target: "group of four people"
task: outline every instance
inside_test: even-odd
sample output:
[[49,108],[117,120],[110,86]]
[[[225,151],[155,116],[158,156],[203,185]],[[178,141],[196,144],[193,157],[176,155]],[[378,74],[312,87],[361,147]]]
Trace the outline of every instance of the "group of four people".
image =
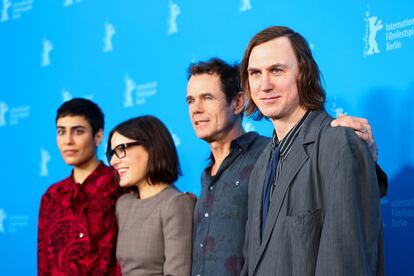
[[[379,198],[387,192],[387,176],[376,164],[377,154],[370,126],[365,119],[345,116],[333,121],[324,110],[325,96],[318,67],[304,38],[289,28],[279,26],[266,28],[251,39],[239,68],[216,58],[190,65],[188,72],[187,101],[190,118],[197,137],[206,141],[211,149],[210,162],[202,174],[201,193],[196,203],[192,195],[178,192],[173,184],[182,172],[172,137],[162,122],[153,116],[142,116],[122,122],[111,131],[108,139],[107,158],[112,168],[108,168],[97,159],[96,150],[103,138],[104,116],[97,104],[85,99],[73,99],[61,105],[56,115],[57,143],[64,161],[73,167],[72,175],[50,187],[42,197],[39,219],[38,244],[38,275],[299,275],[380,275],[384,273],[382,231]],[[243,114],[251,115],[258,119],[265,117],[273,123],[274,131],[272,139],[242,129]]]

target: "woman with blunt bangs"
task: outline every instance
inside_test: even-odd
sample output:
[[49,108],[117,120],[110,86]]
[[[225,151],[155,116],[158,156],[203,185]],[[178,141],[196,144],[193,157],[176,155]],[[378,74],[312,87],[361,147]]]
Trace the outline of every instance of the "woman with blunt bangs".
[[132,188],[136,192],[128,193],[119,198],[116,205],[116,215],[119,227],[116,255],[121,267],[123,275],[177,275],[181,276],[190,275],[191,261],[192,215],[195,201],[191,195],[179,192],[173,185],[181,173],[177,152],[171,135],[163,123],[154,116],[141,116],[122,122],[111,131],[109,135],[107,157],[110,164],[118,172],[120,186]]

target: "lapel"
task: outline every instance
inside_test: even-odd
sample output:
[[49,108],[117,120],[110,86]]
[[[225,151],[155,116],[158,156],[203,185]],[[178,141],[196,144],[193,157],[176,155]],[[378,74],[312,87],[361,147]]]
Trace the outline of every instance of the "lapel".
[[[259,246],[256,252],[257,256],[253,265],[253,271],[254,271],[268,244],[279,215],[281,209],[283,205],[285,197],[289,187],[292,183],[295,176],[309,158],[306,149],[307,145],[315,141],[319,133],[322,124],[328,117],[324,111],[313,111],[304,122],[304,124],[298,135],[292,145],[291,150],[286,159],[276,184],[270,203],[267,221],[264,229],[262,242],[260,244],[261,202],[266,164],[262,165],[263,171],[260,178],[257,193],[260,196],[256,196],[255,206],[260,206],[255,211],[255,219],[257,223],[254,226],[258,232],[259,237],[258,242]],[[270,148],[266,150],[270,153]],[[255,232],[255,239],[256,237],[256,230]]]
[[[253,182],[255,186],[254,188],[255,194],[254,192],[253,211],[254,209],[252,227],[254,228],[253,237],[253,243],[255,246],[255,251],[259,250],[260,245],[261,241],[260,233],[261,229],[261,217],[262,217],[261,213],[262,207],[261,209],[262,204],[263,190],[266,167],[270,157],[271,151],[271,141],[265,149],[263,153],[258,160],[257,165],[256,163],[257,168],[264,168],[258,173],[255,181]],[[254,187],[248,187],[251,189]]]

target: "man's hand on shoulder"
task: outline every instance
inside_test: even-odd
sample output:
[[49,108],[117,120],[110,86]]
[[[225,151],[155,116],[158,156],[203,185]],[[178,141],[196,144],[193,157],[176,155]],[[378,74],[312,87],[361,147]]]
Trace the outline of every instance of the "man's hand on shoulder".
[[347,127],[352,128],[359,137],[366,142],[370,150],[372,156],[375,162],[377,162],[378,156],[377,148],[373,136],[372,129],[367,119],[340,114],[339,117],[331,122],[331,126],[334,127],[340,126],[341,127]]

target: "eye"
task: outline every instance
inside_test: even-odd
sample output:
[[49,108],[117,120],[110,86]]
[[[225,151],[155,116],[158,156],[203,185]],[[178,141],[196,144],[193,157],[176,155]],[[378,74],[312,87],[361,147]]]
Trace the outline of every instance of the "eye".
[[76,135],[81,135],[85,133],[85,130],[83,129],[76,129],[72,132]]
[[194,103],[194,99],[190,98],[186,98],[188,99],[186,101],[189,106],[190,104]]
[[260,73],[260,71],[254,70],[250,71],[249,72],[249,76],[258,76]]
[[61,136],[65,134],[65,130],[63,129],[57,129],[57,135]]
[[124,144],[119,144],[121,145],[116,146],[112,151],[119,157],[123,155],[124,152],[125,154],[125,150],[126,148]]
[[276,67],[271,69],[271,73],[275,74],[279,74],[279,73],[283,72],[282,68]]

